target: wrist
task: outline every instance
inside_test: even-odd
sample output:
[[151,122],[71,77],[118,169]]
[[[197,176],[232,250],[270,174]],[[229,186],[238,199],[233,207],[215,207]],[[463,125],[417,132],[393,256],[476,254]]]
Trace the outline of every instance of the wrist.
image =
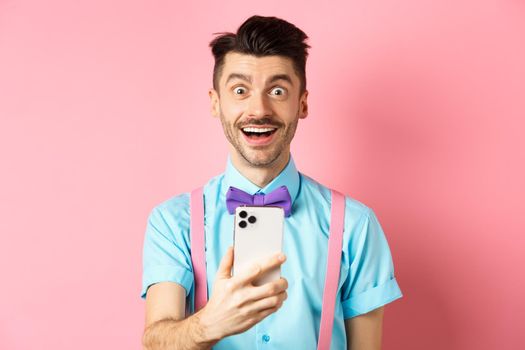
[[193,315],[194,322],[194,326],[196,341],[198,344],[212,346],[216,344],[216,343],[223,338],[213,329],[213,324],[207,321],[207,320],[204,308],[199,311]]

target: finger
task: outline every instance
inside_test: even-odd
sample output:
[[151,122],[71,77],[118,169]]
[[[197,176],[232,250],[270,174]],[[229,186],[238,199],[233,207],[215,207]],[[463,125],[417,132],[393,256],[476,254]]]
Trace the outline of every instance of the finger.
[[285,262],[286,258],[286,256],[282,253],[278,253],[261,262],[261,273],[265,273],[270,270],[275,268],[281,265]]
[[217,271],[216,276],[218,278],[230,278],[231,276],[231,271],[233,263],[233,247],[229,246],[225,253],[225,254],[221,260],[220,264]]
[[262,261],[262,262],[255,263],[249,268],[243,271],[237,276],[235,278],[238,284],[242,285],[250,283],[262,274],[270,270],[283,264],[286,259],[285,255],[281,253],[277,253],[271,257]]
[[279,280],[271,282],[266,283],[260,286],[256,286],[247,290],[247,300],[257,300],[273,296],[281,293],[288,288],[288,283],[286,279],[281,277]]
[[276,308],[271,308],[263,310],[257,313],[244,321],[241,326],[243,330],[243,331],[250,328],[254,325],[258,323],[265,318],[271,314],[276,312],[280,307],[274,307]]
[[261,321],[263,319],[279,310],[280,306],[279,307],[271,308],[261,311],[258,315],[258,319],[257,323]]
[[246,310],[248,314],[257,313],[267,309],[274,308],[278,308],[282,306],[283,302],[287,299],[287,295],[286,290],[276,295],[258,300],[250,304],[245,306]]
[[234,282],[236,286],[241,286],[247,284],[259,276],[261,269],[261,268],[260,264],[256,263],[250,266],[250,267],[240,271],[238,274],[233,277],[232,282]]

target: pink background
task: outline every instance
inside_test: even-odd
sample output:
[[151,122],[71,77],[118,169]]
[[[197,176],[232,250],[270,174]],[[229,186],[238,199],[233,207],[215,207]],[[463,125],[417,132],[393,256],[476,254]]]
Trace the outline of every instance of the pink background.
[[211,84],[212,57],[207,45],[215,31],[233,31],[251,14],[280,16],[298,25],[310,36],[311,52],[307,67],[311,115],[301,122],[292,149],[299,170],[358,199],[375,210],[387,234],[404,298],[386,307],[383,349],[517,349],[523,347],[525,316],[524,246],[525,144],[525,4],[508,0],[442,2],[429,0],[312,2],[296,1],[233,2],[161,1],[30,1],[0,0],[0,349],[140,349],[144,304],[140,298],[142,241],[148,213],[158,202],[202,184],[225,168],[227,147],[219,122],[210,116],[207,91]]

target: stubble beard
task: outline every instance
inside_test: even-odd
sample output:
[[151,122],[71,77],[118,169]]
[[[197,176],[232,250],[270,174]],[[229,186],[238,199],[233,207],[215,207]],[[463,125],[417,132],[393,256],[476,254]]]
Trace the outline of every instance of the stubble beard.
[[221,112],[220,118],[224,133],[227,139],[241,157],[253,167],[264,168],[271,167],[274,163],[290,144],[295,134],[298,123],[298,118],[292,123],[287,126],[280,123],[270,123],[279,126],[275,133],[281,133],[281,135],[273,135],[278,140],[274,140],[270,146],[252,147],[245,145],[241,135],[242,131],[239,127],[227,122]]

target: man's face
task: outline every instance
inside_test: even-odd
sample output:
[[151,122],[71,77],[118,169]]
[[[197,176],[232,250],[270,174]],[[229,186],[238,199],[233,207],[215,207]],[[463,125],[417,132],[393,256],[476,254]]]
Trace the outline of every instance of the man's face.
[[220,118],[225,135],[236,153],[253,167],[272,167],[280,157],[288,157],[291,142],[294,136],[299,118],[307,117],[307,94],[306,90],[300,97],[300,80],[294,70],[291,59],[280,56],[267,56],[259,57],[231,52],[226,54],[221,76],[219,78],[218,91],[211,89],[209,93],[211,98],[212,114]]

